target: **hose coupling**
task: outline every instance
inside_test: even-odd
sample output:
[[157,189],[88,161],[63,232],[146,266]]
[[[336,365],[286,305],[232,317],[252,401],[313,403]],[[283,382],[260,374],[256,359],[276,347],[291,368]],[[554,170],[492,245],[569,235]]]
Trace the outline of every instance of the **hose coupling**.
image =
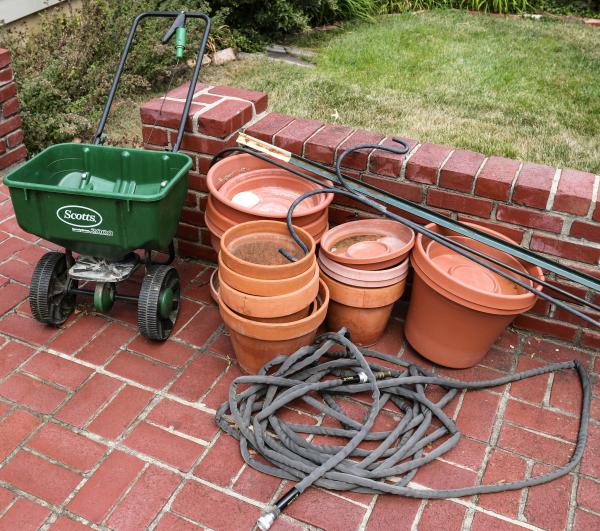
[[264,514],[258,519],[257,524],[261,531],[267,531],[272,525],[275,520],[283,510],[293,502],[299,495],[300,491],[294,487],[293,487],[283,495],[275,504],[272,510]]

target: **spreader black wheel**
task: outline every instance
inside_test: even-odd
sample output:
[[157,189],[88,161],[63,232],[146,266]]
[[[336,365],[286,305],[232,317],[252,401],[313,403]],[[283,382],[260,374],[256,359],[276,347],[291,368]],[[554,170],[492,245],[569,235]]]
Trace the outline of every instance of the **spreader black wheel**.
[[38,262],[33,272],[29,298],[33,316],[40,322],[57,326],[65,322],[74,310],[75,306],[76,295],[67,293],[71,287],[77,287],[77,282],[68,278],[68,267],[65,254],[57,252],[47,252]]
[[138,326],[141,334],[150,339],[163,341],[168,338],[173,329],[178,315],[180,303],[180,287],[179,276],[175,268],[165,265],[158,265],[150,268],[145,275],[140,292],[138,304]]

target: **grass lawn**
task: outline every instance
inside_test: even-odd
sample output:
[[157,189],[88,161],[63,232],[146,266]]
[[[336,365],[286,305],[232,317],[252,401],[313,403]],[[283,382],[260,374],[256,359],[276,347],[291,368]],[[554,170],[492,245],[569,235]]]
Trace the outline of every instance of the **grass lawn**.
[[204,81],[236,85],[270,93],[270,110],[415,138],[423,142],[432,142],[525,160],[600,173],[600,30],[578,24],[547,21],[513,20],[448,11],[434,11],[384,17],[373,23],[347,25],[343,30],[299,38],[296,43],[317,51],[316,68],[311,69],[259,59],[246,60],[206,69],[202,77]]

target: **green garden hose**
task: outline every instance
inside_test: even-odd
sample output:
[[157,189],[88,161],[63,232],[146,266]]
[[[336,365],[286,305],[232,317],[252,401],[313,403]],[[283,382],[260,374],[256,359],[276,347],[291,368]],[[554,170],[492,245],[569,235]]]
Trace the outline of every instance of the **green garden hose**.
[[[312,484],[327,489],[381,494],[388,493],[423,499],[451,498],[521,489],[552,481],[572,471],[582,458],[587,436],[590,407],[590,383],[584,367],[576,360],[553,364],[491,380],[470,382],[438,377],[415,365],[395,357],[359,348],[352,343],[346,330],[335,333],[326,333],[317,338],[313,345],[303,347],[290,356],[279,356],[264,365],[258,375],[242,376],[234,380],[229,391],[229,401],[220,406],[216,414],[217,426],[239,440],[243,460],[256,470],[298,483],[259,518],[258,525],[263,531],[269,528],[283,509]],[[418,489],[407,486],[420,468],[449,451],[459,442],[461,434],[455,423],[443,410],[460,389],[474,390],[495,387],[532,377],[567,369],[575,370],[579,377],[583,393],[579,431],[574,452],[568,463],[546,474],[518,481],[440,490]],[[287,422],[278,416],[278,411],[298,400],[341,423],[341,428]],[[359,422],[346,415],[339,403],[353,394],[371,392],[372,401],[363,422]],[[371,431],[377,416],[389,400],[404,414],[393,429],[386,431]],[[344,446],[315,444],[303,438],[302,434],[330,436],[349,440]],[[427,384],[445,388],[446,392],[436,403],[425,395]],[[366,450],[358,447],[362,441],[379,441],[378,448]],[[262,456],[268,464],[252,457],[250,447]],[[429,451],[424,450],[442,438],[446,438],[440,445]],[[429,430],[435,418],[442,426]]]

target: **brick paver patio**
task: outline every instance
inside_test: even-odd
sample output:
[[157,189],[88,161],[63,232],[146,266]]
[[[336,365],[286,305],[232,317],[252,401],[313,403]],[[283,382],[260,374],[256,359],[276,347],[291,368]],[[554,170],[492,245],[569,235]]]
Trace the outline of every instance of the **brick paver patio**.
[[[184,530],[200,528],[242,530],[252,528],[263,507],[287,489],[280,480],[260,474],[244,465],[235,440],[219,432],[213,421],[214,410],[226,397],[229,384],[240,372],[207,285],[210,264],[178,260],[177,265],[185,286],[181,312],[173,338],[163,344],[148,342],[137,333],[135,304],[117,303],[110,315],[98,315],[86,300],[60,330],[33,321],[26,296],[33,266],[50,245],[22,232],[16,225],[6,188],[0,187],[0,526],[1,530],[54,529],[134,529]],[[438,370],[442,374],[467,379],[488,378],[558,360],[579,359],[593,372],[594,396],[589,440],[584,459],[576,472],[550,484],[514,492],[455,500],[423,502],[399,497],[327,492],[315,489],[299,497],[272,529],[382,530],[407,529],[600,529],[600,375],[600,355],[508,330],[479,367],[463,371]],[[441,488],[517,479],[541,473],[568,460],[576,434],[580,397],[576,374],[565,372],[488,391],[462,393],[448,406],[465,435],[459,446],[441,460],[422,469],[415,479],[421,485]],[[403,343],[401,317],[395,317],[376,349],[428,365]],[[129,283],[137,291],[139,275]],[[298,412],[307,421],[316,420]]]

